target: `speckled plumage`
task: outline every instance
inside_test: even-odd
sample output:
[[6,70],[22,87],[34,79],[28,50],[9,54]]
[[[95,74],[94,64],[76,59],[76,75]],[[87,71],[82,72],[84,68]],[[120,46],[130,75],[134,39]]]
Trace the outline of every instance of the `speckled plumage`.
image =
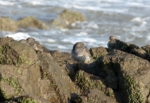
[[88,62],[90,59],[91,61],[91,55],[89,51],[84,45],[82,42],[76,42],[78,43],[74,44],[72,51],[72,53],[71,53],[73,58],[77,61]]

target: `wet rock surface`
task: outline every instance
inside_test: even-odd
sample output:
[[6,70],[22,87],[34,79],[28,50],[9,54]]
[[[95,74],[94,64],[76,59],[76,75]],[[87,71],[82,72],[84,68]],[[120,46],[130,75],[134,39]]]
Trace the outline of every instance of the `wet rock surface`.
[[[145,103],[150,102],[149,88],[150,86],[150,65],[148,57],[149,46],[142,47],[136,48],[136,45],[130,45],[130,50],[134,50],[131,52],[125,51],[118,48],[110,49],[102,47],[91,48],[90,52],[94,59],[88,63],[78,62],[72,58],[70,53],[65,52],[53,51],[49,50],[41,45],[33,38],[29,38],[25,40],[17,41],[11,38],[8,37],[4,38],[0,38],[0,97],[0,101],[4,103],[20,103],[24,102],[39,103]],[[140,55],[146,53],[146,58]],[[143,49],[139,53],[137,49],[138,49]],[[138,52],[139,54],[134,54]]]

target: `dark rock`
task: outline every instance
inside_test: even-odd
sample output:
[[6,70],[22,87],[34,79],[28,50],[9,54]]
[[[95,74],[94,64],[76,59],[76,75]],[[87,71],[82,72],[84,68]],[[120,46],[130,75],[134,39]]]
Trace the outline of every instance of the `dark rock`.
[[149,55],[150,53],[150,45],[148,45],[140,47],[147,52]]
[[138,46],[134,44],[128,43],[125,42],[115,38],[114,36],[110,36],[108,44],[109,49],[114,50],[112,49],[117,49],[125,52],[133,54],[140,57],[144,59],[147,59],[148,57],[148,56],[145,50],[142,49],[144,48],[141,48]]
[[[101,57],[97,60],[97,64],[99,67],[99,72],[102,72],[105,79],[107,84],[111,87],[109,84],[110,81],[113,85],[113,83],[117,83],[117,88],[115,89],[119,92],[122,92],[117,96],[121,96],[118,98],[121,98],[124,103],[144,103],[147,99],[147,97],[149,93],[149,88],[150,82],[148,79],[150,76],[150,64],[148,61],[131,54],[117,50],[112,50],[108,55]],[[112,78],[115,77],[117,78],[117,81],[115,81],[107,79],[107,75],[108,77],[110,75]],[[123,95],[120,95],[121,94]]]
[[[81,70],[80,69],[76,75],[75,79],[75,83],[79,86],[82,91],[81,96],[83,101],[85,102],[98,103],[102,103],[102,101],[107,101],[109,103],[109,100],[113,100],[111,102],[113,101],[113,103],[116,103],[116,100],[114,98],[114,94],[113,90],[105,85],[105,81],[99,77],[89,74]],[[88,99],[85,99],[86,98]]]

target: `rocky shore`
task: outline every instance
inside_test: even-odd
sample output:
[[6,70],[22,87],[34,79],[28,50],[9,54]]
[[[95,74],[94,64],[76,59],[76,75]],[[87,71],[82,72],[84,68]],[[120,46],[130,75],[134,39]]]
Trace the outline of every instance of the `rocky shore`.
[[[71,54],[66,52],[53,51],[49,50],[41,45],[33,38],[29,38],[26,40],[17,41],[11,38],[7,37],[0,37],[0,74],[1,78],[0,83],[0,101],[4,103],[39,103],[105,103],[150,103],[149,91],[150,83],[149,77],[150,77],[149,49],[150,49],[148,45],[141,48],[146,54],[145,58],[141,57],[138,53],[131,53],[120,48],[108,49],[109,48],[99,47],[91,48],[90,52],[94,60],[87,64],[75,61],[71,56]],[[138,46],[133,46],[129,48],[133,50]],[[128,46],[132,46],[129,43]]]
[[[96,47],[89,50],[92,56],[92,61],[85,63],[75,61],[72,57],[70,53],[64,52],[54,51],[50,50],[43,46],[37,41],[33,38],[29,38],[25,40],[16,41],[12,38],[8,37],[1,37],[0,40],[0,102],[3,103],[150,103],[150,79],[149,81],[150,73],[150,45],[140,47],[134,44],[128,43],[118,40],[113,48]],[[15,21],[10,18],[6,17],[1,17],[0,22],[2,25],[0,28],[1,31],[8,31],[15,32],[19,30],[19,28],[26,28],[30,27],[40,29],[47,29],[47,26],[37,19],[29,16]],[[79,13],[70,11],[65,9],[55,20],[51,21],[51,24],[59,27],[66,28],[73,28],[71,24],[77,21],[84,21],[85,19],[83,15]]]

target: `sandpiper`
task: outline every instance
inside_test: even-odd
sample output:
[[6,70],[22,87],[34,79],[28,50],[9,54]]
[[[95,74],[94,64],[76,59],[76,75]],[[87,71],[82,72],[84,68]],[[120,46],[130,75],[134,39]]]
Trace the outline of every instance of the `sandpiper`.
[[87,50],[87,46],[86,48],[82,42],[76,42],[78,43],[74,44],[72,51],[72,53],[71,53],[73,58],[77,61],[80,61],[85,63],[89,61],[90,59],[91,61],[91,55],[88,49]]
[[116,40],[117,40],[115,36],[111,36],[110,35],[109,40],[107,44],[108,48],[113,49],[115,48],[116,44]]

